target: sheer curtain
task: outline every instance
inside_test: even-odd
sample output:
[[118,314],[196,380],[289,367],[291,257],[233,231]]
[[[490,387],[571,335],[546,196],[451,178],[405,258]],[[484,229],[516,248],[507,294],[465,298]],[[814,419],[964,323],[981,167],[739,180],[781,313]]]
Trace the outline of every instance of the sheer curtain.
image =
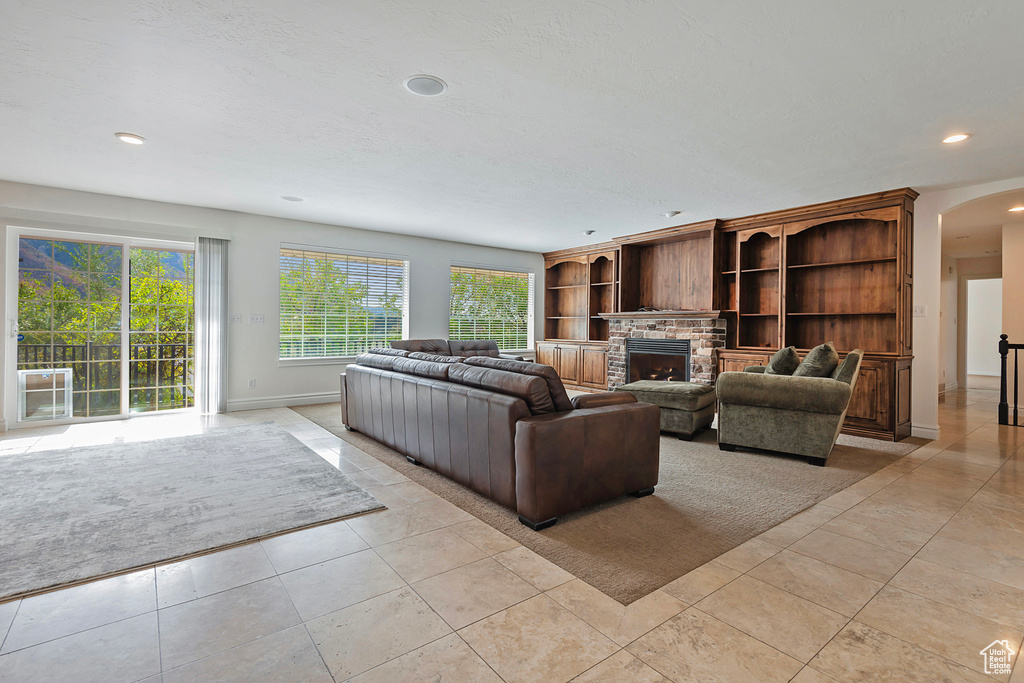
[[227,408],[227,347],[228,317],[227,302],[228,240],[200,237],[197,246],[195,264],[196,279],[195,296],[196,319],[195,360],[195,383],[197,394],[197,405],[202,413],[225,413]]

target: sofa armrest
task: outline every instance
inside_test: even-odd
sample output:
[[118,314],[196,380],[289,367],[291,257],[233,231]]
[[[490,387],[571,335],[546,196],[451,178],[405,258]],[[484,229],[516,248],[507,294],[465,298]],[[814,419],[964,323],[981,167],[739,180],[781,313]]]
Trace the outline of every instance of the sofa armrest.
[[525,519],[538,524],[589,505],[654,487],[658,480],[660,434],[658,406],[634,402],[530,417],[518,421],[515,434],[516,496],[518,512]]
[[524,357],[516,355],[504,354],[498,354],[498,358],[509,360],[524,361],[525,359]]
[[760,374],[764,374],[766,370],[766,366],[749,366],[744,368],[743,372],[750,373]]
[[346,381],[346,373],[342,372],[340,375],[340,409],[342,421],[347,427],[349,425],[348,412],[348,395]]
[[574,409],[580,409],[597,408],[602,406],[628,404],[636,402],[636,396],[627,392],[601,392],[599,393],[590,393],[576,396],[571,399],[571,403]]
[[722,404],[734,404],[838,415],[846,411],[851,395],[851,387],[845,383],[826,377],[771,375],[742,372],[728,372],[720,374],[716,387],[718,401]]

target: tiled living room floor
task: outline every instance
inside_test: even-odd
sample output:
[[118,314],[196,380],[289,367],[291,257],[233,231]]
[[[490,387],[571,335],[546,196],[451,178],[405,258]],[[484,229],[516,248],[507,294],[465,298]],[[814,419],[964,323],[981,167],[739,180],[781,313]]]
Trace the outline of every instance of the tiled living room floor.
[[[951,393],[941,405],[942,442],[934,442],[626,608],[288,409],[235,413],[209,420],[184,414],[56,429],[9,432],[0,441],[2,453],[202,430],[208,426],[274,419],[380,498],[391,509],[175,564],[0,605],[0,680],[5,681],[510,681],[799,681],[1005,681],[1010,677],[984,675],[981,650],[993,641],[1007,639],[1018,652],[1024,640],[1024,455],[1024,431],[994,424],[996,394],[985,389]],[[1017,666],[1011,681],[1024,683],[1024,666]]]

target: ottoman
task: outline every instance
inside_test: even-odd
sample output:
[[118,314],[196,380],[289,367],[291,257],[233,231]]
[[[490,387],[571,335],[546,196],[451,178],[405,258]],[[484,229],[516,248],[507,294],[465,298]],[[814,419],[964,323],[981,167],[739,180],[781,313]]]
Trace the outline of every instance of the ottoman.
[[614,387],[613,391],[624,391],[633,394],[639,402],[645,402],[660,406],[660,430],[676,433],[680,439],[691,440],[694,434],[710,425],[713,421],[715,412],[716,392],[713,386],[698,383],[667,381],[644,380]]

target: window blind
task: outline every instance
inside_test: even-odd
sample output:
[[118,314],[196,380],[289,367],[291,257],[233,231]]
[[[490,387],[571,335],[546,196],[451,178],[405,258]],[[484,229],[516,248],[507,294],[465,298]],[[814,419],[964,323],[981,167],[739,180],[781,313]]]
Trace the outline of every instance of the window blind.
[[500,349],[507,350],[531,348],[534,292],[534,274],[528,273],[459,266],[451,266],[451,282],[449,332],[449,339],[488,339],[496,341]]
[[408,261],[396,259],[288,248],[282,248],[280,255],[280,358],[314,358],[352,356],[401,338],[408,308]]

